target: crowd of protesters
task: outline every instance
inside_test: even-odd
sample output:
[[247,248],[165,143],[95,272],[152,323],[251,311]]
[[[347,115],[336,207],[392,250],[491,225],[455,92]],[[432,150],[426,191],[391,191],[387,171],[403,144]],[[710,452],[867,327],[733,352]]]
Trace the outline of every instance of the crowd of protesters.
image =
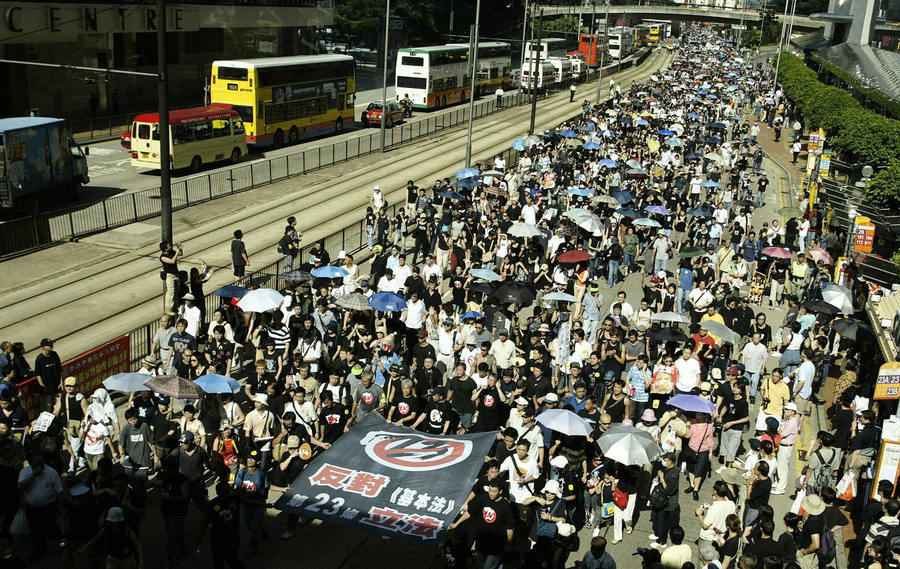
[[[241,311],[237,286],[222,293],[222,306],[207,316],[202,291],[206,270],[179,273],[180,247],[163,243],[160,256],[168,306],[140,372],[195,380],[211,372],[243,379],[236,392],[183,402],[148,390],[131,393],[121,411],[105,388],[81,394],[78,377],[61,378],[61,364],[48,338],[32,368],[19,345],[3,343],[0,358],[0,471],[10,491],[0,506],[0,558],[36,564],[59,544],[62,566],[143,567],[142,537],[148,509],[157,508],[164,521],[168,567],[177,567],[199,547],[186,541],[185,525],[193,514],[209,525],[209,553],[215,567],[243,567],[247,555],[257,555],[271,530],[290,541],[304,520],[289,514],[276,531],[266,517],[269,490],[289,486],[315,454],[324,452],[365,413],[380,413],[390,422],[437,435],[497,431],[497,443],[448,536],[445,561],[460,567],[622,568],[637,560],[614,559],[608,548],[635,530],[642,511],[650,513],[650,547],[638,550],[645,568],[820,569],[836,559],[836,530],[852,521],[858,539],[845,550],[851,565],[877,569],[894,566],[900,508],[890,482],[877,483],[878,500],[860,502],[878,440],[878,413],[859,377],[868,372],[855,341],[838,333],[833,323],[854,310],[854,294],[831,283],[831,263],[841,248],[818,210],[776,214],[760,147],[761,125],[799,124],[766,65],[746,59],[713,30],[698,28],[684,34],[671,64],[643,84],[610,87],[610,97],[552,131],[517,141],[517,165],[498,159],[482,172],[420,188],[410,181],[406,206],[388,219],[386,199],[376,187],[366,222],[371,261],[367,277],[350,254],[340,253],[334,263],[321,243],[302,259],[296,219],[290,218],[278,250],[290,259],[282,307],[259,313]],[[597,442],[623,425],[645,434],[660,451],[644,464],[605,455]],[[568,409],[591,425],[588,437],[560,434],[537,420],[548,409]],[[46,394],[38,416],[28,416],[17,396],[16,383],[34,376]],[[348,298],[394,293],[403,304],[378,310],[349,307]],[[234,275],[241,278],[250,261],[237,230],[231,247]],[[776,519],[771,501],[781,494],[794,500],[789,513]],[[823,384],[837,377],[828,401],[819,400]],[[694,407],[669,405],[675,396],[688,396]],[[328,268],[340,267],[337,278],[313,276]],[[583,539],[588,553],[572,556]],[[694,516],[700,532],[685,530]],[[699,500],[705,485],[712,501]]]

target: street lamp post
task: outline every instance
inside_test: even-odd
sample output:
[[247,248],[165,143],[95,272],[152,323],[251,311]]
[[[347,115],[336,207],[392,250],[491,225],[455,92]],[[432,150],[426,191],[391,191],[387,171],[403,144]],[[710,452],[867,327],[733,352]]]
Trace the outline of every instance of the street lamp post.
[[522,42],[522,53],[520,61],[521,65],[519,75],[521,81],[522,71],[524,70],[524,66],[526,50],[526,41],[527,37],[526,35],[528,27],[529,19],[529,0],[525,0],[524,9],[523,19]]
[[476,5],[475,22],[473,31],[470,55],[471,63],[470,83],[469,118],[467,132],[467,139],[465,155],[465,168],[471,167],[472,140],[474,117],[474,106],[476,91],[476,83],[478,64],[479,31],[480,19],[480,10],[481,0],[477,0]]
[[537,82],[540,71],[541,60],[543,25],[543,8],[541,8],[539,14],[539,23],[537,41],[532,43],[533,51],[536,46],[536,54],[533,52],[532,61],[534,62],[533,71],[530,77],[530,85],[532,92],[532,101],[530,119],[529,134],[533,134],[535,126],[538,86]]
[[597,90],[597,102],[599,103],[602,97],[602,78],[605,50],[608,44],[608,27],[609,5],[609,0],[605,0],[603,25],[604,29],[604,43],[600,55],[600,63],[598,69]]
[[167,85],[167,40],[166,36],[167,18],[165,0],[157,0],[158,92],[160,179],[161,240],[173,243],[172,210],[170,145]]
[[390,13],[390,0],[386,0],[385,13],[384,42],[383,67],[382,104],[382,110],[380,123],[381,137],[381,149],[382,153],[386,152],[386,116],[388,111],[387,94],[387,87],[389,52],[389,35]]

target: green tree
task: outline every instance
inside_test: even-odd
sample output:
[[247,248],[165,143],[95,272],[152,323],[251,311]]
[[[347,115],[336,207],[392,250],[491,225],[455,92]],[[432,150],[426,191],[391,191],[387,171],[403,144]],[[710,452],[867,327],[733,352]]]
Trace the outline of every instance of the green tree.
[[890,161],[887,167],[878,172],[869,182],[866,188],[866,196],[874,205],[882,207],[895,209],[900,207],[900,159],[895,158]]

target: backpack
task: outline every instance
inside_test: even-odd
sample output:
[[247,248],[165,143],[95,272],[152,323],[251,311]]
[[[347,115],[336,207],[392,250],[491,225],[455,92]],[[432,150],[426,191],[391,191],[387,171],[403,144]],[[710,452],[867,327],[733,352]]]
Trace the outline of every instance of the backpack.
[[820,564],[826,565],[835,559],[836,549],[836,545],[834,535],[831,530],[826,528],[820,536],[820,542],[817,554]]
[[815,451],[815,455],[821,464],[813,473],[812,480],[815,488],[820,489],[830,487],[834,488],[836,485],[834,474],[834,463],[837,453],[835,449],[831,449],[832,453],[828,462],[825,461],[821,453],[821,449]]

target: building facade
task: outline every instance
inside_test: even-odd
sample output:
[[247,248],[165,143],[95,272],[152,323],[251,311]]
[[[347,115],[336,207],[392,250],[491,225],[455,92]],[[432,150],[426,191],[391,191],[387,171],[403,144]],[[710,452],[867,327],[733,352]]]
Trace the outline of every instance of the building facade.
[[[170,100],[172,107],[201,104],[205,101],[210,64],[215,59],[261,57],[317,53],[320,48],[318,31],[334,24],[334,0],[244,0],[238,3],[166,0],[166,18]],[[155,2],[114,2],[99,4],[66,1],[50,3],[26,0],[0,3],[0,57],[7,59],[151,72],[157,69],[157,32],[160,13]],[[154,109],[157,99],[155,79],[4,64],[0,64],[0,76],[4,85],[0,92],[0,116],[15,116],[29,113],[78,119],[114,116]]]

